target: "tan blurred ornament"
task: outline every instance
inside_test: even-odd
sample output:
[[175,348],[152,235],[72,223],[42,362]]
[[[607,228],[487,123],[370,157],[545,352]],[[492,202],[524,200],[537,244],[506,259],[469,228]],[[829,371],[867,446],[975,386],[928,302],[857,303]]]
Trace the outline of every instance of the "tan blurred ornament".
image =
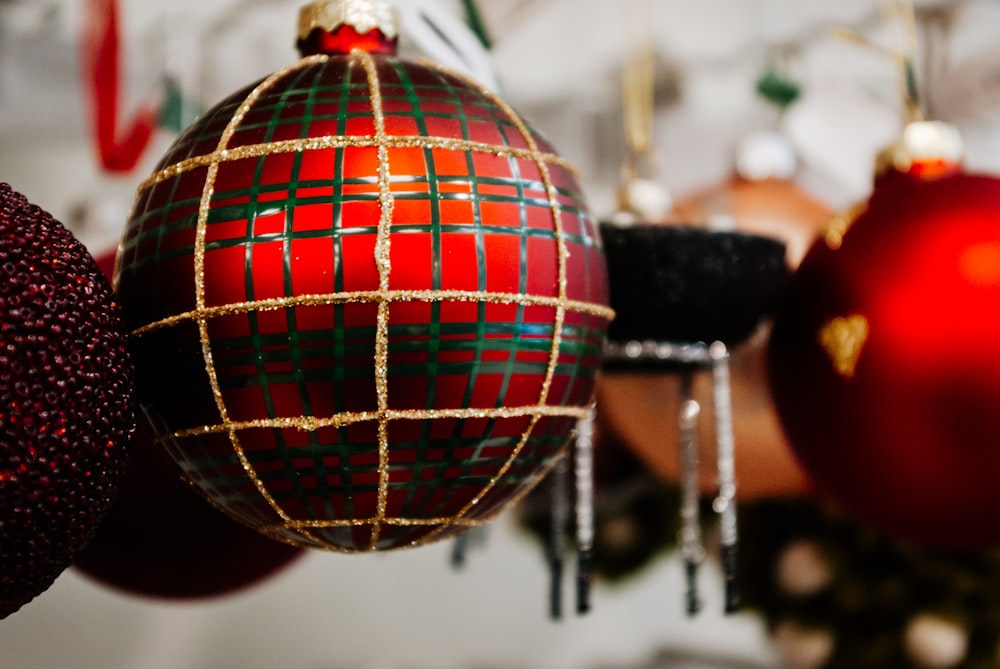
[[[817,234],[824,231],[832,216],[828,207],[796,184],[793,179],[796,169],[793,148],[785,137],[775,133],[754,133],[743,140],[738,149],[732,174],[724,180],[680,198],[673,209],[677,219],[693,223],[703,222],[714,228],[730,227],[743,232],[776,237],[785,243],[789,265],[796,268]],[[772,160],[772,170],[765,164]]]

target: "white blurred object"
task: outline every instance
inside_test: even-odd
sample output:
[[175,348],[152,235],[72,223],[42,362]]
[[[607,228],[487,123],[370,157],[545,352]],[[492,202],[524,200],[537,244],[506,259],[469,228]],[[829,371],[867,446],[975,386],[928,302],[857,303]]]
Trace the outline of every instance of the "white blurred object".
[[394,3],[399,13],[403,40],[410,40],[429,58],[472,79],[488,90],[498,93],[502,92],[502,86],[489,52],[469,26],[440,0],[395,0]]
[[789,179],[794,176],[797,166],[795,151],[791,143],[783,133],[771,131],[758,131],[749,134],[741,140],[737,147],[735,159],[735,168],[740,177],[752,181],[759,181],[771,178],[780,179]]
[[98,192],[82,201],[78,206],[74,218],[66,225],[72,225],[74,233],[87,249],[96,255],[106,251],[121,234],[123,222],[127,220],[133,200],[131,189],[109,188],[110,189]]
[[[198,48],[189,53],[174,53],[175,61],[200,70],[199,98],[208,107],[238,88],[294,62],[298,58],[295,49],[298,6],[285,0],[245,0],[199,28]],[[413,58],[427,58],[472,79],[492,92],[500,92],[500,81],[490,55],[478,38],[446,0],[391,0],[398,14],[400,29],[399,49],[402,56]],[[177,25],[178,30],[191,30],[185,25]]]
[[909,656],[919,666],[928,669],[950,669],[959,665],[965,657],[968,649],[969,637],[968,631],[956,623],[933,614],[923,613],[913,617],[907,625],[904,635],[904,644]]
[[834,634],[828,629],[811,629],[803,627],[792,621],[786,621],[778,624],[774,631],[774,638],[779,652],[786,665],[795,669],[818,669],[824,665],[832,655],[835,643]]
[[620,195],[620,204],[621,208],[637,216],[639,221],[649,222],[660,220],[668,214],[674,204],[670,193],[664,185],[652,179],[644,178],[634,178],[628,180],[622,187]]
[[823,175],[830,191],[839,194],[837,205],[843,206],[862,199],[870,193],[874,172],[874,158],[880,150],[896,139],[901,131],[902,123],[899,111],[865,95],[863,91],[843,85],[810,86],[801,99],[785,114],[783,128],[796,150],[803,164]]
[[783,592],[798,597],[805,597],[816,594],[829,586],[833,578],[831,569],[819,546],[814,541],[800,540],[788,545],[778,557],[776,568],[777,583]]

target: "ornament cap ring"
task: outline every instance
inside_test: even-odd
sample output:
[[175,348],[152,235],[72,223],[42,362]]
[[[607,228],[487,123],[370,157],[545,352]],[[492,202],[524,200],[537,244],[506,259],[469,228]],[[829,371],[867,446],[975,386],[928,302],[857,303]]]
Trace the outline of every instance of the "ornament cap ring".
[[938,121],[915,121],[906,125],[899,140],[882,151],[876,156],[875,174],[878,176],[893,170],[903,173],[912,173],[930,177],[952,172],[961,166],[964,153],[964,146],[961,135],[954,125]]
[[299,14],[298,39],[299,44],[307,42],[317,31],[331,35],[343,28],[348,27],[361,37],[377,31],[388,41],[395,42],[399,34],[399,21],[392,5],[385,0],[318,0],[302,7]]

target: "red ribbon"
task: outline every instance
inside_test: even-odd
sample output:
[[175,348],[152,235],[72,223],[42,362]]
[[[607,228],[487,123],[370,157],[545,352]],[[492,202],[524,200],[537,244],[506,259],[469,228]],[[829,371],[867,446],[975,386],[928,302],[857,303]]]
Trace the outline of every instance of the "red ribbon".
[[84,69],[84,85],[91,107],[91,121],[102,167],[110,172],[129,172],[134,168],[149,144],[157,124],[158,105],[145,104],[136,113],[126,128],[119,129],[119,56],[120,52],[118,10],[116,0],[85,0],[85,19],[82,43],[82,61]]

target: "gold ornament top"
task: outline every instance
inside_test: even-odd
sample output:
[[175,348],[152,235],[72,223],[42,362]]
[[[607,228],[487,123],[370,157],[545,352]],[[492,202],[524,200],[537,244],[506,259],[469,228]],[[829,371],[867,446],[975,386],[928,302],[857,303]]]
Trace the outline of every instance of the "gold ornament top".
[[298,40],[306,40],[315,29],[332,33],[344,26],[349,26],[362,36],[376,29],[390,39],[396,39],[398,35],[398,22],[392,6],[385,0],[319,0],[301,8],[299,18]]
[[942,168],[957,168],[963,160],[964,146],[960,133],[953,125],[938,121],[915,121],[906,125],[899,140],[881,151],[876,158],[875,173],[880,176],[891,170],[909,174],[917,166],[937,164],[940,168],[927,170],[928,177],[942,172]]

